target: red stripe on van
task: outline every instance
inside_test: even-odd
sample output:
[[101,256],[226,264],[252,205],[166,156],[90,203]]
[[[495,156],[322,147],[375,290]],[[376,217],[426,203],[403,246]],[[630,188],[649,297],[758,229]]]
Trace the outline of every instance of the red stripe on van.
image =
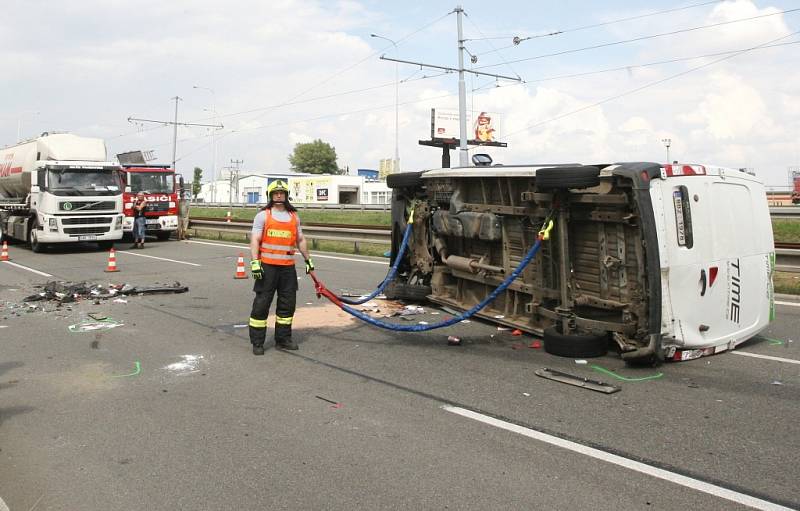
[[705,167],[701,165],[682,165],[666,164],[664,166],[665,172],[668,177],[698,175],[706,175]]

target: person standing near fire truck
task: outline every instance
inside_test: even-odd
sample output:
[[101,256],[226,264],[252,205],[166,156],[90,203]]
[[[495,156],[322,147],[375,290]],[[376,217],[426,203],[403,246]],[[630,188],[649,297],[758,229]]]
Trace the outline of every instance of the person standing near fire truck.
[[130,248],[138,248],[143,249],[144,247],[146,232],[146,220],[145,213],[147,202],[144,192],[140,191],[136,197],[132,208],[134,213],[134,225],[133,229],[134,245]]
[[300,224],[296,209],[289,203],[288,186],[283,180],[277,180],[269,184],[267,191],[269,201],[265,208],[256,215],[252,226],[250,243],[251,257],[251,272],[255,281],[253,290],[256,294],[253,302],[249,323],[249,335],[254,355],[263,355],[266,337],[268,312],[274,295],[278,293],[275,314],[275,336],[276,349],[297,350],[298,346],[292,338],[292,321],[296,306],[296,295],[298,283],[294,260],[295,247],[305,259],[306,274],[310,273],[314,268]]

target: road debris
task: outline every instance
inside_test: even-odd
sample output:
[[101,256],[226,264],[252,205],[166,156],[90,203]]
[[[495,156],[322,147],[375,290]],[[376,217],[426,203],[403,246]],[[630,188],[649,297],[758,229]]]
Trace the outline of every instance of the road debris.
[[606,383],[546,368],[535,370],[535,375],[548,379],[591,390],[608,394],[614,393],[620,391],[621,389]]
[[448,345],[455,346],[461,345],[461,338],[460,338],[456,336],[448,336],[447,339]]
[[79,323],[68,326],[68,330],[73,333],[112,329],[117,327],[124,326],[124,323],[115,320],[111,318],[104,318],[106,319],[92,321],[85,319]]
[[153,285],[145,286],[126,283],[105,285],[86,282],[50,281],[41,286],[41,291],[22,299],[25,303],[41,301],[55,302],[59,304],[65,304],[87,299],[98,305],[100,300],[124,296],[152,294],[168,294],[188,292],[188,287],[176,282],[170,285]]

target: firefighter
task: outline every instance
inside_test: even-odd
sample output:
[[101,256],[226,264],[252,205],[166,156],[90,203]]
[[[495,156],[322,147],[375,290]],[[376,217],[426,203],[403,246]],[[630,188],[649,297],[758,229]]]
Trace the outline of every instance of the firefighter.
[[268,312],[274,295],[277,291],[277,301],[275,313],[275,342],[278,349],[297,350],[298,346],[292,338],[292,322],[296,304],[296,295],[298,284],[294,261],[295,247],[305,259],[306,275],[314,269],[296,210],[289,202],[288,187],[285,181],[277,180],[269,184],[267,191],[269,201],[265,208],[256,215],[252,226],[250,246],[251,254],[251,272],[255,281],[254,286],[255,297],[249,321],[249,333],[254,355],[263,355],[266,337]]

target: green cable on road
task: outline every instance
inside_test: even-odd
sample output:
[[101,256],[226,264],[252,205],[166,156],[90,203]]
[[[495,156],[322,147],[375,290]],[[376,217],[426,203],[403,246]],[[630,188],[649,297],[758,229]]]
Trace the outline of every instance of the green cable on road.
[[658,374],[645,377],[637,378],[631,378],[622,376],[615,373],[614,372],[597,365],[590,365],[591,368],[597,371],[613,377],[619,380],[629,382],[634,382],[652,380],[657,379],[663,377],[663,373],[658,373]]
[[141,366],[140,361],[135,361],[135,370],[133,373],[122,375],[113,375],[110,377],[115,378],[124,377],[135,376],[141,373]]

